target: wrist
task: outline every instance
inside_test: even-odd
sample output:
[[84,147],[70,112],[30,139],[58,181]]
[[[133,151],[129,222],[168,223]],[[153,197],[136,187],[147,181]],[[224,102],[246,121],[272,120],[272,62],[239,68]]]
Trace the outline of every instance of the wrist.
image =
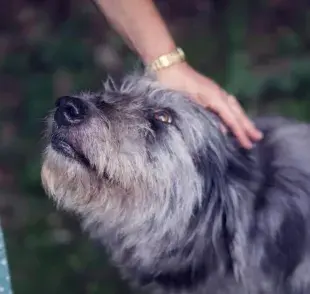
[[165,85],[172,86],[174,89],[173,85],[178,85],[180,82],[182,85],[182,87],[186,87],[187,82],[190,77],[190,66],[185,62],[177,64],[176,64],[168,68],[155,72],[155,77],[157,80]]
[[155,72],[155,73],[185,62],[185,55],[184,51],[180,48],[179,47],[175,47],[174,49],[167,53],[159,56],[147,65],[147,70]]
[[163,55],[168,54],[173,51],[176,50],[177,46],[175,45],[173,41],[168,41],[164,44],[161,42],[158,44],[153,46],[148,49],[146,48],[143,52],[141,49],[140,56],[145,65],[149,65],[159,57]]

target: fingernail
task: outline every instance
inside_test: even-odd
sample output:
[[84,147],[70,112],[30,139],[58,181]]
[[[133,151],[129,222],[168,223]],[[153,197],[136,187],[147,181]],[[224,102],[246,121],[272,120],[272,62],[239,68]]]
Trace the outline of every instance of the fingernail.
[[258,132],[257,135],[258,139],[262,139],[263,137],[263,133],[262,132]]
[[246,150],[247,149],[252,149],[253,148],[253,144],[249,142],[245,145]]

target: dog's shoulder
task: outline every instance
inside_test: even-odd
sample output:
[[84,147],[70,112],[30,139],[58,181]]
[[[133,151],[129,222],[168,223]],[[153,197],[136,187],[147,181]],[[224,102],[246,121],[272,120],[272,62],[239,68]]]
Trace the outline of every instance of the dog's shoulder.
[[280,117],[258,118],[254,123],[264,132],[264,138],[258,145],[258,150],[263,169],[264,180],[255,198],[256,199],[253,225],[252,229],[253,245],[257,249],[253,250],[261,254],[252,256],[269,277],[293,280],[303,279],[304,286],[310,288],[310,277],[306,278],[301,274],[300,267],[310,266],[309,262],[304,265],[309,258],[310,252],[308,244],[310,233],[310,184],[309,180],[310,174],[310,125],[308,124]]
[[264,133],[264,137],[260,144],[259,148],[263,154],[261,155],[262,159],[268,158],[270,167],[278,167],[276,171],[284,171],[284,169],[290,169],[308,174],[310,175],[310,154],[309,150],[310,146],[310,124],[282,117],[262,117],[255,120],[257,127]]

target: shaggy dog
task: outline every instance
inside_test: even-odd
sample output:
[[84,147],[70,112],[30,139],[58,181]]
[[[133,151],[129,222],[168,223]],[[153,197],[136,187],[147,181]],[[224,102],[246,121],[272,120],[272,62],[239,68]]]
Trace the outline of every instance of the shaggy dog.
[[108,249],[112,259],[126,278],[134,284],[156,293],[253,294],[310,294],[310,181],[310,129],[308,125],[281,118],[259,118],[255,124],[264,132],[264,139],[249,151],[242,149],[231,135],[222,134],[218,117],[190,100],[183,94],[162,88],[153,78],[146,75],[130,75],[125,78],[119,86],[107,82],[102,93],[86,93],[59,98],[49,121],[47,134],[48,143],[44,156],[42,175],[43,184],[47,192],[63,209],[74,212],[80,216],[84,227]]

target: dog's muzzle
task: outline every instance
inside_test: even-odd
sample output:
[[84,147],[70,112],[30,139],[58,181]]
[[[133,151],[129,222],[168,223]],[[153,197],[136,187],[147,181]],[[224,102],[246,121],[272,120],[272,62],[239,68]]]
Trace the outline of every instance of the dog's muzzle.
[[83,123],[86,119],[89,112],[88,105],[81,99],[73,97],[66,96],[59,98],[56,102],[56,110],[54,114],[54,121],[52,130],[51,143],[52,148],[66,157],[77,161],[89,167],[89,162],[85,156],[70,141],[67,137],[67,133],[69,128],[77,126]]

